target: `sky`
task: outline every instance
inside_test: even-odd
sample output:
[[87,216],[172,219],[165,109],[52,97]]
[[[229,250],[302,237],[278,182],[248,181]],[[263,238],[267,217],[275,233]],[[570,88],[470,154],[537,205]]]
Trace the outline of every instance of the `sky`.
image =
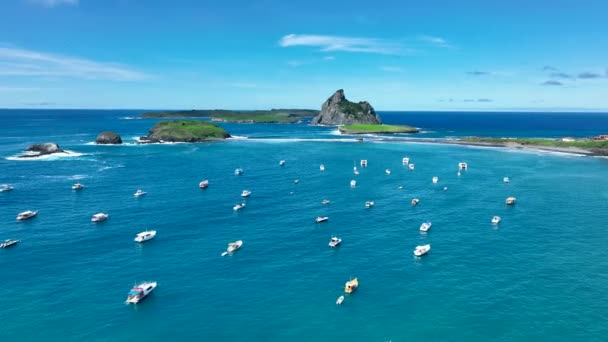
[[269,0],[247,1],[221,0],[0,0],[0,108],[179,109],[215,109],[318,108],[336,89],[344,89],[348,99],[354,101],[368,100],[377,110],[481,110],[608,111],[608,0],[526,0],[494,1],[482,0],[304,1]]

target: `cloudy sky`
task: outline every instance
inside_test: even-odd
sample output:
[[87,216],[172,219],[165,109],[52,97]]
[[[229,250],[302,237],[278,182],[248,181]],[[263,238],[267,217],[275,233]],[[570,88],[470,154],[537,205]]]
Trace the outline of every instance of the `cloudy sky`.
[[0,108],[135,108],[139,109],[194,108],[257,109],[284,107],[316,108],[337,89],[344,88],[350,100],[369,100],[377,110],[608,110],[608,1],[527,0],[493,1],[482,0],[320,1],[148,0],[3,0],[0,5]]

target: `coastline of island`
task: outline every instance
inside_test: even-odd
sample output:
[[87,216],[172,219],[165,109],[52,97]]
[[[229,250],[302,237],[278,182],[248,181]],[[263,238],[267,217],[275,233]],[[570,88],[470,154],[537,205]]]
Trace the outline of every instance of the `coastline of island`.
[[406,134],[419,133],[420,131],[419,129],[414,127],[403,125],[372,124],[354,124],[350,125],[339,126],[338,130],[343,134],[395,134],[402,133]]
[[166,119],[207,118],[214,122],[241,123],[299,123],[305,118],[313,117],[318,114],[319,110],[301,109],[282,109],[260,110],[215,110],[188,110],[168,111],[146,112],[139,115],[140,118],[149,119]]

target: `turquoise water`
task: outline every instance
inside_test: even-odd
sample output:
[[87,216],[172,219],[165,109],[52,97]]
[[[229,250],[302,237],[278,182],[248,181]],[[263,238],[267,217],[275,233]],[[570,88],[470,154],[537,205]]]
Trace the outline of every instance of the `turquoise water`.
[[[495,149],[408,143],[371,142],[359,143],[324,128],[301,125],[226,125],[232,134],[251,138],[206,144],[96,146],[88,144],[100,130],[115,129],[126,141],[144,133],[155,121],[123,119],[135,115],[129,112],[38,112],[2,111],[0,117],[5,134],[0,140],[0,183],[12,183],[16,190],[0,194],[0,239],[14,238],[23,240],[17,247],[0,251],[0,323],[3,341],[209,341],[232,340],[273,341],[409,341],[414,339],[463,341],[490,340],[606,340],[608,304],[608,236],[604,230],[608,217],[608,160],[602,159]],[[29,143],[53,141],[83,156],[19,162],[10,158]],[[160,285],[148,299],[135,306],[124,305],[126,294],[135,281],[156,280]],[[359,277],[360,288],[337,307],[335,303],[349,277]],[[157,229],[157,238],[140,246],[132,241],[137,231]],[[220,257],[228,241],[244,240],[243,248],[230,256]],[[40,210],[38,217],[26,222],[15,222],[15,214],[26,209]],[[242,212],[232,212],[244,188],[253,192]],[[428,243],[433,247],[427,256],[417,259],[411,253],[416,245]],[[357,177],[352,174],[353,160],[368,159],[370,164]],[[91,214],[101,211],[111,214],[109,220],[97,225],[90,222]],[[340,247],[332,250],[326,245],[333,233],[344,239]],[[400,162],[409,155],[417,170],[410,172]],[[434,222],[428,234],[421,234],[418,228],[423,221]],[[466,160],[470,169],[457,177],[457,163]],[[517,196],[517,205],[508,208],[503,202],[507,196]],[[203,179],[210,179],[210,188],[201,191],[196,184]],[[78,180],[87,188],[75,193],[69,187]],[[489,224],[493,214],[503,217],[498,228]],[[132,197],[137,187],[149,192],[144,198]],[[315,216],[330,216],[328,223],[314,224]],[[409,205],[413,196],[421,199],[417,208]],[[364,209],[366,200],[376,201],[375,208]],[[232,174],[237,166],[246,170],[242,176]],[[348,184],[353,177],[359,184],[352,190]],[[532,134],[524,131],[512,132],[511,136]],[[501,183],[504,176],[512,178],[509,185]],[[324,197],[332,201],[325,207],[320,202]],[[439,184],[432,184],[431,177],[439,176]]]

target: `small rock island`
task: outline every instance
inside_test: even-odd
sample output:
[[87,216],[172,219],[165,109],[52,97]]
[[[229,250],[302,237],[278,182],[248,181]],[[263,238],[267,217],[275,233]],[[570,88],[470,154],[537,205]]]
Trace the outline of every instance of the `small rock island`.
[[31,145],[25,149],[26,154],[18,156],[18,158],[34,158],[58,153],[65,154],[70,154],[61,148],[58,144],[49,142],[50,143],[40,143]]
[[155,124],[150,130],[148,135],[140,138],[141,143],[183,142],[200,142],[225,139],[230,137],[230,134],[222,128],[210,122],[194,120],[176,120],[174,121],[161,121]]
[[98,135],[95,142],[97,144],[110,144],[114,145],[118,144],[122,144],[122,140],[120,136],[120,135],[110,131],[105,131],[98,134]]

